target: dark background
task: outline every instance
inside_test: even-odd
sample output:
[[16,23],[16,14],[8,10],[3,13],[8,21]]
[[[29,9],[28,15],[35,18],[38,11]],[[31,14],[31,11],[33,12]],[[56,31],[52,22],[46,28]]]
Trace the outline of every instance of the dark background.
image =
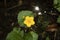
[[[14,26],[17,26],[19,24],[17,23],[17,15],[19,11],[21,11],[21,10],[33,10],[33,8],[32,8],[33,5],[38,5],[43,10],[51,11],[53,7],[53,0],[0,0],[0,40],[5,40],[6,36],[13,29]],[[60,34],[60,33],[59,34]],[[60,36],[60,35],[59,35]],[[58,37],[57,37],[58,38]],[[59,40],[59,39],[58,40]]]

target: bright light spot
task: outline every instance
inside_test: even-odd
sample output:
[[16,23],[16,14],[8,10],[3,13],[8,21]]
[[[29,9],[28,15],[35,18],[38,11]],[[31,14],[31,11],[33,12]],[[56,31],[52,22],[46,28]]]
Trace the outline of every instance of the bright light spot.
[[38,12],[39,9],[38,5],[37,7],[36,5],[35,10],[37,10]]
[[46,13],[46,11],[43,12]]
[[42,15],[41,11],[40,13],[39,11],[38,15]]

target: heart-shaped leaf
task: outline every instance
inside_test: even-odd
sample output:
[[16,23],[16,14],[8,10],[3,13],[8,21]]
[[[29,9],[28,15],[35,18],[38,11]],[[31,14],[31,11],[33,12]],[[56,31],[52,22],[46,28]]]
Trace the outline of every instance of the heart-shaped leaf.
[[13,31],[10,32],[7,36],[6,40],[23,40],[24,32],[19,29],[21,28],[14,28]]
[[34,32],[32,31],[28,33],[24,36],[25,40],[38,40],[38,35]]

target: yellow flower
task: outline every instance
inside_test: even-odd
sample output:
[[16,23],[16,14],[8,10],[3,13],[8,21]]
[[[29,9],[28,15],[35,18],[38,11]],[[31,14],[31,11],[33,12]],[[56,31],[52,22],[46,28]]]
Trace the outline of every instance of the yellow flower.
[[34,17],[32,17],[26,16],[24,22],[24,24],[28,27],[30,27],[35,24]]

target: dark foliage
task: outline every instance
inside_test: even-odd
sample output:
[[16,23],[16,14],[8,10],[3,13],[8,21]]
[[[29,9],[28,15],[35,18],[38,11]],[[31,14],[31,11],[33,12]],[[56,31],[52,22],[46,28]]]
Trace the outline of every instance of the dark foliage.
[[[22,3],[22,5],[19,5],[19,2],[20,0],[0,0],[0,40],[5,40],[6,35],[13,29],[14,26],[18,26],[18,23],[17,23],[17,15],[19,11],[21,11],[21,10],[34,10],[32,9],[32,5],[39,5],[39,6],[42,9],[42,11],[46,10],[47,12],[51,12],[52,8],[53,8],[53,0],[22,0],[23,3]],[[56,20],[57,17],[59,16],[56,13],[57,17],[56,16],[53,16],[51,17],[52,19],[51,20],[53,20],[53,18],[54,18],[54,20]],[[49,14],[50,16],[51,14]],[[60,40],[59,38],[58,40]],[[56,21],[53,21],[56,22]],[[52,17],[54,17],[52,18]],[[55,10],[56,11],[56,10]],[[57,35],[58,36],[58,35]],[[40,38],[40,37],[39,38]],[[57,38],[56,38],[57,39]],[[40,40],[40,39],[39,40]]]

